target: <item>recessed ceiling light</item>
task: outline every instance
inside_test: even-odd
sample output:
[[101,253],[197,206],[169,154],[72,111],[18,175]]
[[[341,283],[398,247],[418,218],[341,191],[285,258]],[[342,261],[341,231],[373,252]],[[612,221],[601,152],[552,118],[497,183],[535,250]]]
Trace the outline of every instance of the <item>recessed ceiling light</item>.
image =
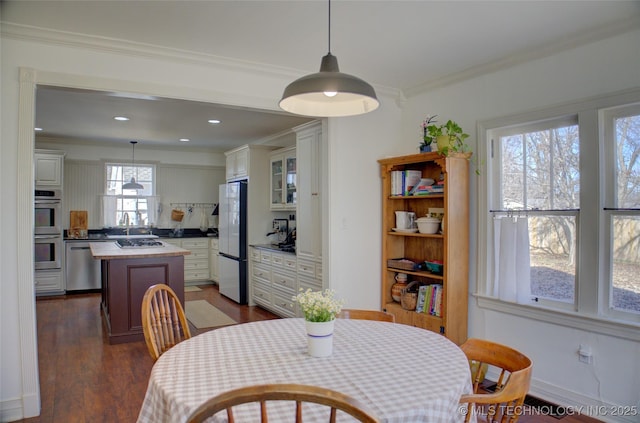
[[115,115],[114,120],[121,121],[128,121],[131,120],[127,117],[123,116],[116,116]]
[[221,121],[217,119],[211,119],[207,121],[211,124],[214,125],[221,123]]
[[37,131],[43,131],[43,128],[37,127],[35,127],[34,130]]
[[180,139],[179,140],[179,141],[184,142],[188,142],[191,140],[187,138],[182,138]]

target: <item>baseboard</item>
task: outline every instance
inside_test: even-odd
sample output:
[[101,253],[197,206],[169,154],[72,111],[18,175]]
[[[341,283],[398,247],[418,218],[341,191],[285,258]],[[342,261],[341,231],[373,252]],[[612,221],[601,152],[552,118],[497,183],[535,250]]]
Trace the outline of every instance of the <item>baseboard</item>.
[[[565,409],[565,415],[585,415],[607,423],[637,423],[640,412],[640,404],[635,405],[635,409],[625,415],[625,406],[620,405],[607,402],[578,393],[538,380],[532,379],[529,391],[529,396],[543,400]],[[487,373],[486,378],[493,381],[497,380],[499,373],[490,371]]]
[[208,285],[216,285],[216,282],[212,280],[200,280],[198,281],[193,281],[185,282],[184,286],[189,286]]
[[22,403],[21,399],[12,399],[0,402],[0,422],[10,422],[20,420],[24,418]]
[[530,391],[530,395],[537,397],[562,406],[567,407],[568,414],[580,414],[589,416],[607,423],[637,423],[639,414],[638,405],[634,404],[636,407],[634,413],[624,413],[625,406],[603,401],[599,399],[586,396],[582,394],[564,389],[560,387],[537,380],[532,380]]

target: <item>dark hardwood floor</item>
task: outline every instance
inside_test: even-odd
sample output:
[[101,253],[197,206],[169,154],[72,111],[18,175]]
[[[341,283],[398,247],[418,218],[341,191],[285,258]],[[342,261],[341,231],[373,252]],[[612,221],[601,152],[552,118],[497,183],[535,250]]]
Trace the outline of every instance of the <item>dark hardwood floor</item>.
[[[113,422],[135,422],[145,394],[148,379],[153,363],[144,341],[110,346],[104,333],[99,309],[100,295],[91,293],[37,299],[36,304],[41,400],[41,416],[21,421],[30,423]],[[240,306],[219,294],[216,286],[201,286],[202,292],[185,292],[185,300],[205,299],[240,323],[278,318],[274,314],[257,307]],[[202,332],[191,326],[192,336]]]
[[[40,379],[42,408],[40,417],[21,420],[28,423],[117,422],[135,422],[146,391],[147,382],[153,363],[144,341],[110,346],[104,333],[99,311],[100,294],[78,294],[47,298],[39,298],[36,302]],[[220,295],[216,286],[200,286],[201,292],[185,292],[185,300],[205,299],[240,323],[278,318],[267,311],[257,307],[240,306]],[[565,423],[598,422],[596,420],[580,416],[569,416],[559,419],[553,417],[528,415],[520,418],[520,423]],[[196,328],[191,327],[192,335],[200,333]]]

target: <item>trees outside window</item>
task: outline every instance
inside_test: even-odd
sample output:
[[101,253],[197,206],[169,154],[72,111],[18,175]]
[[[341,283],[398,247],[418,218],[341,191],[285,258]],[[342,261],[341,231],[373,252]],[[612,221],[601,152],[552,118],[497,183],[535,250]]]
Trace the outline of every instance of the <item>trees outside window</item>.
[[492,297],[491,283],[496,274],[492,253],[494,217],[516,214],[528,216],[531,305],[589,315],[640,322],[640,240],[640,98],[633,103],[612,103],[612,97],[604,101],[591,101],[515,117],[500,119],[487,123],[485,135],[488,169],[484,190],[486,194],[486,229],[482,231],[488,252],[478,293]]

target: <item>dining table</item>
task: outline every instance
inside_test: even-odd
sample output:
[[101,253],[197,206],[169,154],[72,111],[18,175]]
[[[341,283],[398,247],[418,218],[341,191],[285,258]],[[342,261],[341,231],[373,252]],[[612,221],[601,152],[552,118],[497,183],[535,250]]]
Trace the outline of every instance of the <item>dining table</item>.
[[[138,418],[138,423],[185,423],[193,411],[210,398],[232,389],[259,384],[291,383],[321,386],[351,396],[361,402],[383,422],[414,422],[447,423],[464,421],[466,406],[459,403],[460,395],[472,393],[469,361],[458,346],[440,334],[412,326],[387,322],[350,319],[335,319],[332,354],[327,357],[313,357],[308,354],[304,318],[285,318],[233,325],[206,332],[179,343],[159,357],[151,372],[146,393]],[[236,422],[258,422],[256,409],[236,410]],[[310,408],[305,414],[305,422],[320,421],[321,411]],[[277,416],[278,412],[286,413],[286,404],[276,404],[276,416],[269,421],[291,421]],[[226,421],[226,413],[219,413],[210,421]]]

